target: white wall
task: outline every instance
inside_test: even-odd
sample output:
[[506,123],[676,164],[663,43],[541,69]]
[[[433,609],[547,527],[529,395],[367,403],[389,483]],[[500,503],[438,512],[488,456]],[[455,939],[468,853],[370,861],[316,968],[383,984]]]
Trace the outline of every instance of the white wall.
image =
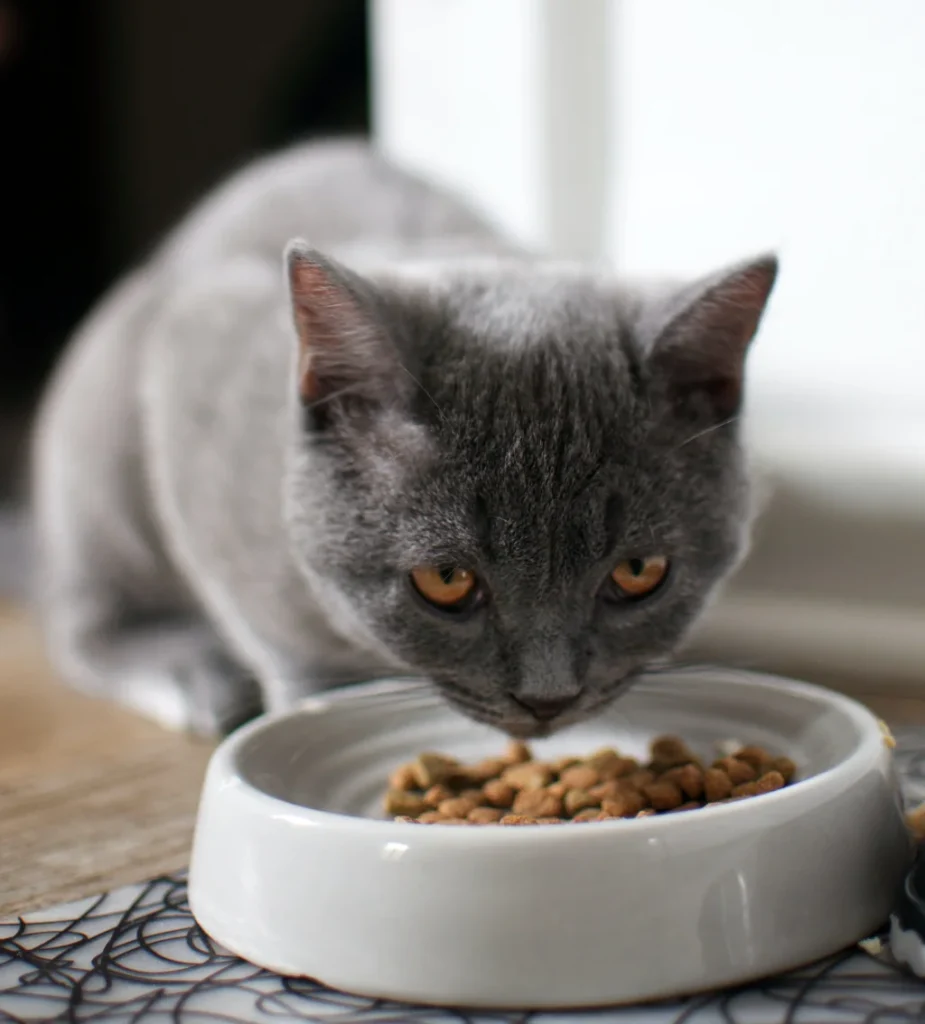
[[763,342],[756,350],[752,369],[764,387],[796,392],[845,386],[868,397],[910,399],[925,408],[925,4],[918,0],[699,0],[637,0],[623,4],[613,31],[614,88],[619,106],[620,185],[610,224],[610,253],[629,269],[692,271],[769,246],[780,248],[784,269]]
[[562,255],[595,259],[605,248],[606,219],[602,212],[611,200],[609,151],[613,140],[610,122],[608,76],[610,0],[374,0],[373,17],[374,123],[380,146],[393,157],[443,183],[467,192],[516,239],[535,248],[553,247]]

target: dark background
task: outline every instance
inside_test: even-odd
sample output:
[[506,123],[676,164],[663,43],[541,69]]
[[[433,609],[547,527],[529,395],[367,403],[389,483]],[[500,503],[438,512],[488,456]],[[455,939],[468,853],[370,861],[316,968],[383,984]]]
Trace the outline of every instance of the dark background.
[[218,179],[259,153],[302,137],[368,131],[366,0],[0,0],[0,418],[0,497],[21,481],[28,421],[49,369],[72,328],[114,277],[144,254],[186,209]]

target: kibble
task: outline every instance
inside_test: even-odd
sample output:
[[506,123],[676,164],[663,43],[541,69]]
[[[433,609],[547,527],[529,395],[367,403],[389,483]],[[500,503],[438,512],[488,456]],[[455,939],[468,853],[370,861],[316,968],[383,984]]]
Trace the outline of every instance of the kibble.
[[685,802],[681,788],[675,783],[671,781],[663,781],[659,780],[644,788],[642,792],[647,799],[650,806],[657,811],[668,811],[678,807]]
[[609,817],[633,817],[647,806],[647,801],[643,794],[634,790],[628,790],[619,794],[615,798],[602,800],[601,811]]
[[502,780],[517,789],[522,790],[533,790],[543,788],[553,780],[553,770],[547,765],[540,762],[528,762],[516,764],[504,770],[501,776]]
[[520,741],[511,741],[508,745],[504,758],[508,763],[524,763],[532,760],[532,753],[528,745]]
[[734,786],[755,781],[758,774],[751,764],[733,757],[726,757],[715,762],[714,767],[725,772]]
[[388,813],[401,816],[416,816],[426,811],[429,807],[423,797],[412,791],[391,789],[386,793],[385,808]]
[[730,747],[708,768],[682,739],[663,735],[652,742],[646,765],[609,747],[582,757],[563,757],[547,762],[535,760],[527,743],[512,740],[503,755],[466,765],[442,753],[426,752],[392,771],[384,801],[385,811],[397,821],[410,824],[493,825],[576,824],[691,812],[712,804],[729,803],[770,793],[792,784],[797,768],[789,758],[775,755],[754,745]]
[[[577,812],[588,808],[597,807],[601,804],[599,800],[586,790],[580,789],[570,789],[562,796],[565,813],[572,818]],[[549,790],[553,789],[550,785]]]
[[599,771],[589,764],[587,765],[575,765],[565,770],[560,777],[560,781],[569,789],[587,790],[601,782]]
[[525,815],[536,817],[560,817],[562,812],[562,800],[544,789],[522,790],[515,799],[512,808],[514,814]]
[[453,798],[455,795],[453,790],[448,786],[444,784],[438,784],[427,790],[423,795],[423,800],[430,808],[434,809],[438,807],[440,803]]
[[446,817],[453,818],[466,818],[470,812],[478,806],[477,802],[468,797],[461,796],[442,801],[438,806],[437,810]]
[[479,806],[472,809],[467,816],[467,821],[478,824],[492,824],[498,822],[503,817],[503,812],[497,808],[483,806]]
[[492,779],[485,783],[482,790],[486,800],[489,804],[497,808],[507,808],[511,807],[517,792],[509,783],[499,779]]
[[416,761],[408,767],[417,787],[426,790],[432,786],[450,779],[459,767],[458,763],[455,759],[436,753],[426,752],[419,755]]
[[733,784],[728,774],[720,768],[715,767],[707,769],[704,773],[704,794],[707,802],[717,802],[729,797],[732,792]]

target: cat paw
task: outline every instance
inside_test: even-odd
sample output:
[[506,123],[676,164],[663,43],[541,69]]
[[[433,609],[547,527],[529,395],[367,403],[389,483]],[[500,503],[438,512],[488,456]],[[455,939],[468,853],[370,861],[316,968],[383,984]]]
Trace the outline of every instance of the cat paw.
[[134,672],[122,681],[118,697],[122,703],[171,730],[186,732],[209,738],[221,738],[262,712],[261,692],[256,680],[241,667],[217,649],[193,653],[175,659],[163,666],[152,666],[150,670]]

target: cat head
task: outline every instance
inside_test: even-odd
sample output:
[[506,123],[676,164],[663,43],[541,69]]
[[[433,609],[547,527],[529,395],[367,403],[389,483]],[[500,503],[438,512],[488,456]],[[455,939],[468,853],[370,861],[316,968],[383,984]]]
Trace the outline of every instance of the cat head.
[[290,245],[287,264],[295,327],[292,436],[286,490],[287,517],[295,558],[343,628],[402,667],[430,677],[448,700],[471,716],[517,735],[539,735],[592,714],[613,699],[637,670],[670,654],[743,552],[751,505],[737,418],[742,404],[744,359],[774,284],[775,258],[759,258],[683,287],[630,288],[590,273],[540,264],[457,265],[404,276],[363,278],[301,243]]

